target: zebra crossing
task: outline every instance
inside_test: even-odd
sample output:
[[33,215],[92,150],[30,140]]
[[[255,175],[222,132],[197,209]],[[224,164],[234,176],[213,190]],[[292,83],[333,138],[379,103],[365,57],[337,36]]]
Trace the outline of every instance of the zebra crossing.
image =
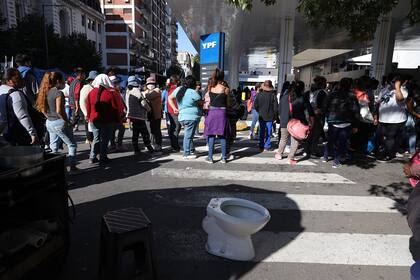
[[[332,187],[339,186],[355,187],[361,184],[354,178],[350,179],[336,173],[327,172],[321,168],[323,163],[307,161],[301,163],[302,167],[309,167],[311,171],[301,171],[298,167],[291,171],[275,171],[259,170],[262,165],[279,166],[286,165],[286,161],[279,161],[259,155],[230,161],[227,166],[220,164],[206,165],[201,157],[195,160],[184,159],[179,155],[171,155],[151,161],[171,160],[169,162],[151,170],[150,174],[154,180],[163,179],[178,180],[191,183],[185,187],[193,188],[203,182],[213,182],[223,190],[198,189],[191,194],[171,199],[160,199],[159,204],[188,209],[199,209],[204,216],[208,201],[214,197],[236,197],[252,200],[266,207],[272,214],[272,219],[264,229],[253,236],[256,252],[255,263],[279,265],[292,267],[296,264],[300,264],[297,269],[313,269],[313,265],[334,265],[327,279],[396,279],[394,274],[385,275],[378,271],[390,269],[398,274],[398,279],[408,279],[409,267],[413,262],[408,248],[410,235],[404,219],[399,211],[401,206],[390,198],[365,195],[350,195],[330,194],[288,193],[276,192],[276,186],[298,183]],[[177,229],[166,229],[172,233],[164,235],[177,253],[164,258],[185,262],[196,260],[212,263],[219,261],[204,251],[205,236],[199,224],[189,229],[185,223],[185,227]],[[258,182],[267,185],[268,191],[259,192],[258,189],[233,191],[222,187],[231,184],[251,186]],[[346,271],[347,275],[356,275],[355,266],[362,273],[357,277],[341,278],[342,271]],[[237,155],[250,151],[246,148],[240,148]],[[281,279],[276,276],[269,278],[267,273],[263,279]],[[368,272],[369,278],[363,278],[363,271]],[[280,218],[284,218],[290,225],[282,223]],[[284,278],[288,279],[311,279],[313,278]],[[316,223],[326,225],[322,229]],[[183,165],[176,165],[172,162],[179,162]],[[204,148],[199,148],[198,151],[204,152]],[[312,279],[323,279],[316,276]],[[396,228],[391,230],[393,223]],[[239,279],[249,279],[245,276]]]

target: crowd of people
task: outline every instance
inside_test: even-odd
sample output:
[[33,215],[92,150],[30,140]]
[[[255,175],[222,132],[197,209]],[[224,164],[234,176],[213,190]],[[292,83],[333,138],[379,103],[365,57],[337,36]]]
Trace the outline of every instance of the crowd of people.
[[[391,74],[381,83],[366,76],[355,80],[344,78],[333,86],[322,76],[315,77],[309,91],[305,91],[305,84],[300,81],[286,82],[277,92],[270,80],[256,85],[247,95],[246,107],[240,91],[229,87],[224,78],[224,72],[218,69],[214,71],[206,89],[202,91],[201,84],[192,75],[181,79],[176,75],[171,76],[164,87],[160,88],[153,75],[144,80],[134,75],[129,76],[124,88],[112,69],[101,74],[96,71],[85,72],[82,68],[77,68],[74,75],[66,78],[59,72],[47,72],[38,86],[31,71],[30,58],[20,55],[16,61],[20,67],[7,69],[0,90],[1,128],[3,137],[10,145],[41,145],[47,150],[56,153],[63,147],[63,142],[67,146],[70,172],[77,172],[77,144],[73,133],[79,129],[79,123],[84,123],[86,143],[90,145],[89,160],[91,164],[110,162],[107,154],[111,151],[126,151],[122,143],[127,125],[132,131],[131,144],[134,154],[140,155],[143,147],[153,156],[159,156],[163,153],[161,122],[165,117],[172,153],[180,153],[179,135],[183,128],[182,152],[185,159],[196,159],[194,136],[198,134],[201,119],[205,117],[203,136],[207,139],[208,153],[206,161],[213,164],[216,138],[221,143],[221,163],[227,163],[232,157],[230,151],[236,137],[236,123],[248,112],[252,116],[249,139],[257,140],[260,152],[276,150],[275,158],[280,160],[286,157],[289,165],[295,165],[300,161],[314,157],[320,158],[325,162],[332,161],[332,167],[336,168],[360,155],[388,162],[406,151],[414,155],[417,149],[415,140],[420,132],[420,89],[409,77]],[[278,146],[274,146],[273,136],[278,135]],[[301,157],[297,158],[299,147],[303,151]],[[140,133],[142,137],[143,146],[139,144]]]

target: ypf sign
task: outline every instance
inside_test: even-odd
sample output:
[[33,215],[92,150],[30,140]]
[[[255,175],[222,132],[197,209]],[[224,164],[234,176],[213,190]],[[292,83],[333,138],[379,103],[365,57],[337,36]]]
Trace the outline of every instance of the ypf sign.
[[210,77],[213,70],[217,68],[224,70],[224,58],[225,38],[225,34],[221,32],[215,33],[204,35],[200,37],[200,53],[201,75],[201,81],[204,88],[207,84],[207,82]]

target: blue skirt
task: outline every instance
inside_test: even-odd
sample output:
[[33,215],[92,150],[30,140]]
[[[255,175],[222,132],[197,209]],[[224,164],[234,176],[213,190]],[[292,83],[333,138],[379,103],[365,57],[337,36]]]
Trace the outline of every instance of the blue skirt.
[[222,108],[215,108],[211,107],[205,120],[205,124],[204,135],[205,137],[212,136],[220,136],[227,137],[229,132],[229,126],[228,128],[229,123],[227,118],[226,109]]

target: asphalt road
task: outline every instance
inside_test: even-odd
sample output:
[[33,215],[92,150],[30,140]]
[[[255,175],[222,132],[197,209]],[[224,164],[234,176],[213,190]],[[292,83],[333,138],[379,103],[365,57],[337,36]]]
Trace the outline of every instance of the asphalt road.
[[[196,143],[200,152],[200,159],[187,161],[182,159],[182,154],[165,154],[158,158],[151,158],[147,155],[135,156],[129,151],[110,155],[112,162],[105,166],[89,165],[87,161],[88,153],[86,144],[79,145],[80,168],[84,171],[79,175],[69,177],[71,195],[76,205],[76,218],[72,227],[72,242],[66,266],[61,279],[97,279],[99,258],[101,216],[108,211],[132,207],[141,207],[153,223],[153,251],[158,279],[215,279],[219,280],[242,279],[250,280],[275,279],[301,280],[350,279],[409,279],[409,267],[412,263],[408,247],[409,230],[406,221],[404,204],[411,189],[402,173],[402,161],[385,164],[362,158],[351,165],[333,169],[330,163],[323,163],[319,160],[310,160],[295,166],[273,160],[274,152],[257,153],[257,142],[248,140],[246,132],[242,132],[234,146],[235,158],[225,165],[217,162],[213,165],[203,162],[205,151],[204,139],[197,139]],[[214,197],[238,197],[252,200],[264,206],[270,211],[271,220],[261,231],[253,236],[257,257],[251,262],[235,262],[210,255],[205,251],[206,235],[201,226],[209,200]],[[129,150],[129,131],[125,141]],[[78,138],[82,140],[82,133],[78,133]],[[165,137],[165,147],[169,143]]]

